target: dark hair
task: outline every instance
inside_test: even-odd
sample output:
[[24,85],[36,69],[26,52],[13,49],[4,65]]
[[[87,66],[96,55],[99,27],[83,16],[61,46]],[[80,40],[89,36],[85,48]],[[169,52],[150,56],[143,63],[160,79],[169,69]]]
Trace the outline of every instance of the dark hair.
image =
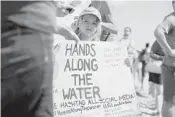
[[123,29],[127,29],[128,28],[131,33],[132,31],[130,27],[126,27]]
[[146,48],[150,47],[149,46],[149,43],[146,43]]
[[66,8],[66,9],[69,13],[70,14],[75,10],[72,8]]

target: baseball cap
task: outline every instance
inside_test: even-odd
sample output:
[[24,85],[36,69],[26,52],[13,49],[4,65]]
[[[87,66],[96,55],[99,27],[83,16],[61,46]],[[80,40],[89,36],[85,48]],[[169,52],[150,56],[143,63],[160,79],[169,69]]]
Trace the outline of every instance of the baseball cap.
[[98,21],[102,21],[100,12],[95,8],[93,7],[89,7],[85,9],[80,13],[80,17],[84,15],[94,15],[100,20]]

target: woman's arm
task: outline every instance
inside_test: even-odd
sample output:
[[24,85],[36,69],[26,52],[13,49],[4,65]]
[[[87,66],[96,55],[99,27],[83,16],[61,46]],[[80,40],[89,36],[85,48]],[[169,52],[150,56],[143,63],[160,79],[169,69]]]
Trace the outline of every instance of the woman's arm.
[[156,60],[163,60],[164,56],[160,55],[157,54],[151,51],[150,53],[150,57]]

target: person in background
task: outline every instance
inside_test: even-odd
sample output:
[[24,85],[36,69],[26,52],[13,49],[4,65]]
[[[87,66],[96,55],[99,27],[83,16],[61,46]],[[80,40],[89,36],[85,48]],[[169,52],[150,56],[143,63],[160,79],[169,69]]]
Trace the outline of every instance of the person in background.
[[[127,47],[127,51],[130,59],[126,61],[128,61],[128,62],[133,64],[133,63],[135,56],[135,52],[133,40],[132,41],[131,35],[132,31],[130,27],[126,27],[124,28],[124,32],[123,37],[118,41],[123,44],[123,46]],[[133,68],[134,67],[131,67],[131,72]]]
[[[78,40],[74,33],[67,29],[63,30],[57,27],[56,22],[56,17],[58,12],[62,12],[58,7],[56,1],[2,1],[1,4],[2,5],[1,10],[1,46],[1,82],[1,111],[2,117],[53,117],[52,87],[53,66],[52,49],[53,34],[56,33],[66,34],[70,36],[74,40]],[[62,33],[66,31],[68,33]]]
[[163,87],[163,91],[164,91],[163,95],[164,101],[163,100],[162,116],[165,117],[175,117],[175,1],[173,0],[172,3],[172,4],[174,11],[165,17],[163,21],[158,25],[154,32],[156,38],[158,42],[162,48],[165,54],[165,56],[162,67],[161,66],[162,71]]
[[[162,102],[163,100],[161,99],[162,93],[163,93],[161,89],[162,87],[161,88],[162,81],[161,74],[157,73],[149,72],[149,94],[154,98],[156,98],[156,108],[157,112],[156,113],[157,115],[161,114],[160,111],[161,113],[162,106]],[[151,47],[150,58],[154,60],[153,63],[156,59],[156,61],[161,62],[162,62],[164,57],[164,53],[161,47],[157,41],[155,41],[152,46],[153,47]]]
[[116,27],[113,21],[112,15],[111,12],[108,1],[103,1],[99,0],[99,1],[92,0],[90,5],[89,6],[89,7],[93,7],[99,10],[100,13],[102,18],[102,22],[101,25],[102,29],[102,33],[100,39],[102,41],[106,41],[110,38],[113,38],[114,33],[116,35],[118,32]]
[[142,70],[141,72],[142,68],[142,64],[139,60],[138,58],[139,58],[140,51],[138,50],[136,50],[136,52],[133,62],[133,67],[132,72],[134,80],[136,91],[138,94],[140,90],[140,88],[139,84],[142,84],[140,83],[139,83],[142,78]]
[[119,41],[125,45],[122,46],[127,47],[127,50],[129,59],[126,61],[132,64],[130,66],[131,68],[130,69],[132,74],[135,86],[136,88],[136,83],[135,85],[136,81],[136,70],[137,72],[136,68],[137,70],[136,66],[136,62],[135,64],[137,56],[136,53],[136,51],[134,47],[134,42],[131,36],[132,32],[131,28],[129,27],[124,27],[124,32],[123,36]]
[[133,78],[135,86],[136,87],[137,87],[136,84],[137,86],[136,82],[137,78],[140,78],[140,70],[138,69],[139,65],[139,63],[137,59],[137,53],[135,48],[134,47],[134,40],[133,40],[131,35],[132,33],[132,29],[129,27],[124,27],[124,32],[123,36],[120,40],[120,42],[124,43],[125,45],[125,47],[127,47],[128,54],[130,59],[131,64],[132,62],[131,67],[131,73],[133,74]]
[[131,39],[131,35],[132,31],[130,27],[125,27],[124,29],[124,33],[122,39],[121,37],[120,42],[124,43],[127,48],[128,52],[128,53],[132,58],[133,59],[134,59],[135,53],[134,42],[132,38]]
[[145,69],[146,65],[148,62],[148,57],[149,59],[148,55],[149,55],[148,51],[149,47],[149,43],[146,43],[145,47],[140,53],[138,57],[139,61],[142,63],[142,67],[141,72],[142,73],[141,80],[141,91],[143,88],[143,84],[145,76],[145,71],[146,73]]
[[124,29],[124,33],[123,37],[121,41],[125,41],[127,44],[127,48],[129,52],[130,48],[131,50],[134,49],[134,42],[131,36],[132,32],[131,28],[129,27],[125,27]]

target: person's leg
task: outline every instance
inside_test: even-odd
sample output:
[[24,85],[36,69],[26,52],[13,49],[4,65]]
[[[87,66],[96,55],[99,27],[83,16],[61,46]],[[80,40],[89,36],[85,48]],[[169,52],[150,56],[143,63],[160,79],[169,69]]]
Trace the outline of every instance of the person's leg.
[[142,64],[140,62],[140,65],[137,71],[138,75],[138,77],[140,84],[140,90],[142,86]]
[[139,75],[138,71],[139,73],[138,64],[137,60],[135,60],[132,67],[133,70],[132,71],[134,82],[134,84],[137,92],[138,88],[138,82],[140,79],[139,80]]
[[138,66],[136,70],[136,80],[138,84],[137,83],[138,89],[138,93],[140,91],[142,86],[142,81],[141,83],[142,79],[142,63],[140,62],[138,62]]
[[160,74],[157,74],[157,78],[155,79],[156,87],[156,107],[159,115],[161,113],[162,109],[163,99],[163,95],[161,94],[163,94],[162,90],[163,92],[162,87],[162,79]]
[[146,64],[144,60],[142,63],[142,76],[144,79],[145,75],[145,70]]
[[149,95],[153,97],[154,99],[155,97],[155,84],[153,82],[149,82]]
[[[1,41],[1,64],[2,62],[1,73],[2,77],[1,78],[1,111],[2,117],[12,117],[10,116],[19,117],[32,117],[37,115],[37,117],[52,117],[52,104],[53,106],[52,99],[52,60],[51,50],[52,42],[52,35],[36,31],[22,27],[16,25],[10,22],[12,26],[6,30],[2,30]],[[41,115],[37,114],[39,113],[44,113]]]
[[144,85],[143,87],[144,83],[145,71],[146,64],[144,60],[142,63],[142,70],[141,83],[141,90],[143,90],[143,89]]
[[163,91],[164,89],[163,98],[164,98],[162,112],[162,116],[165,117],[175,117],[175,76],[173,75],[175,71],[175,68],[166,66],[167,65],[162,65],[162,70],[163,86]]
[[156,106],[158,113],[161,113],[162,111],[163,100],[163,96],[162,93],[163,95],[162,89],[162,85],[158,84],[156,84],[156,89],[157,87],[156,92],[157,90],[156,95]]
[[154,73],[150,73],[149,71],[149,94],[153,97],[155,97],[155,89],[154,78],[154,76],[155,78]]

